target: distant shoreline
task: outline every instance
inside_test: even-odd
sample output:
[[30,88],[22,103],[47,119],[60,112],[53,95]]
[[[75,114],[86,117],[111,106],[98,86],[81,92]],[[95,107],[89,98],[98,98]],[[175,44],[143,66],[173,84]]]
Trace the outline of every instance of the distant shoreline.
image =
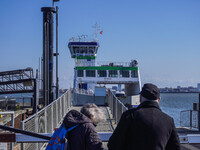
[[162,93],[200,93],[200,92],[159,92]]

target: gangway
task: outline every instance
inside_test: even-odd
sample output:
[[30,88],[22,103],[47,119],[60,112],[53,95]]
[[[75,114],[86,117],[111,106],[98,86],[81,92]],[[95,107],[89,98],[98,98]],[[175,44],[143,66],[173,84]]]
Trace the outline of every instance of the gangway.
[[[18,129],[15,134],[10,134],[10,139],[3,139],[0,133],[0,142],[4,141],[5,142],[15,142],[14,147],[15,148],[23,150],[31,150],[44,149],[48,141],[48,137],[50,138],[55,128],[58,128],[62,122],[63,119],[67,112],[72,109],[80,110],[81,106],[73,106],[72,103],[73,98],[72,89],[70,89],[56,100],[51,103],[38,112],[33,115],[25,120],[21,121],[21,129]],[[106,114],[106,121],[98,124],[96,128],[100,137],[104,144],[104,148],[107,149],[107,143],[110,137],[120,118],[122,113],[128,109],[124,104],[120,102],[110,90],[109,90],[106,98],[107,106],[100,106]],[[200,141],[200,136],[199,132],[181,132],[179,136],[183,150],[186,149],[198,149]],[[46,139],[43,137],[47,137]],[[5,129],[8,130],[10,129]]]

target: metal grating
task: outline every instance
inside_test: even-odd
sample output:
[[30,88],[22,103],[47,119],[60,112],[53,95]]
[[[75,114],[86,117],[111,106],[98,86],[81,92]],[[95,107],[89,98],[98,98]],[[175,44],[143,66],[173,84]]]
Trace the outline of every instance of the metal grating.
[[48,107],[50,108],[47,108],[46,113],[47,111],[47,117],[46,115],[47,120],[47,124],[49,124],[47,127],[47,133],[51,133],[53,130],[53,125],[51,124],[52,120],[52,116],[51,118],[52,114],[52,107]]

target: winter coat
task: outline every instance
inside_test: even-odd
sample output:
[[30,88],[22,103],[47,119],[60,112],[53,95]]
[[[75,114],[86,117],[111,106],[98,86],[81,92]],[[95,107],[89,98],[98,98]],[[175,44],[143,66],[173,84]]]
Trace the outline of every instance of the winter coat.
[[180,150],[180,145],[179,138],[177,134],[173,119],[166,114],[161,111],[159,107],[157,102],[147,101],[146,101],[142,103],[135,109],[131,109],[122,114],[122,116],[112,136],[110,137],[108,145],[109,150]]
[[78,126],[69,132],[67,134],[67,140],[68,138],[67,146],[67,150],[103,150],[102,142],[99,137],[97,131],[96,133],[95,127],[92,122],[88,117],[81,113],[75,110],[70,110],[72,111],[68,112],[64,119],[63,124],[63,126],[67,129],[78,124],[80,125]]

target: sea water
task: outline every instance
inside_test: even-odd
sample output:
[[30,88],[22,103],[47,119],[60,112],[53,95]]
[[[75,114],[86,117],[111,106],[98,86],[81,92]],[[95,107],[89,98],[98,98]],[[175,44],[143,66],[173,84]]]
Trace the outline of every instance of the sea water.
[[6,99],[6,98],[10,100],[11,99],[16,99],[17,104],[18,103],[23,103],[21,102],[27,103],[31,103],[31,99],[33,95],[32,93],[21,93],[17,94],[4,94],[0,95],[0,99]]
[[176,127],[180,127],[180,112],[186,110],[193,110],[193,103],[198,103],[199,99],[198,95],[200,94],[196,93],[161,93],[161,96],[160,107],[162,110],[164,112],[173,118],[175,123]]

